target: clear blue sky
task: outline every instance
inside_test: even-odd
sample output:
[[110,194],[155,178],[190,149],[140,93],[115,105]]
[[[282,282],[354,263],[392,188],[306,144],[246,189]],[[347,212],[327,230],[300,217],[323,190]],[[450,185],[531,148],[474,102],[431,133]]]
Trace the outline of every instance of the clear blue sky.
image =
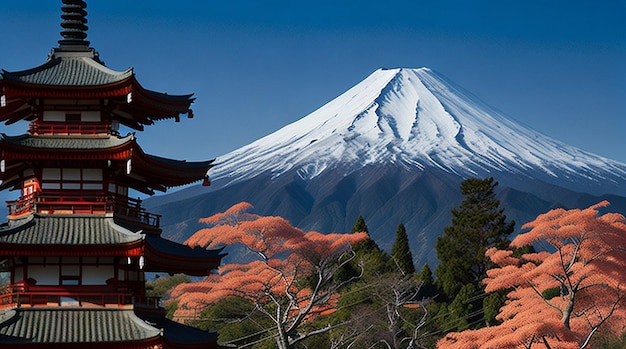
[[[161,122],[137,136],[147,153],[180,159],[201,160],[219,156],[246,144],[306,115],[340,94],[380,67],[428,67],[437,71],[513,118],[552,137],[592,152],[626,163],[626,1],[449,1],[445,0],[329,1],[245,1],[88,0],[88,39],[110,68],[122,70],[132,66],[144,87],[173,94],[196,93],[195,119]],[[0,21],[3,31],[0,47],[0,67],[10,71],[27,69],[42,63],[60,38],[61,0],[1,0]]]

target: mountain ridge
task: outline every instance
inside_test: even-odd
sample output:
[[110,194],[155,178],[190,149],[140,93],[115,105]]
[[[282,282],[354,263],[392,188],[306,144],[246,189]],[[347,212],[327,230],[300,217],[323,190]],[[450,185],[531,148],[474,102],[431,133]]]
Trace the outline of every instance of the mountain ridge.
[[426,68],[410,69],[399,68],[377,71],[319,109],[265,137],[218,158],[211,174],[213,184],[210,188],[192,187],[181,192],[145,200],[146,209],[164,214],[161,221],[164,235],[180,241],[202,227],[198,219],[220,212],[241,201],[249,201],[260,215],[281,215],[301,229],[325,232],[349,232],[359,215],[364,217],[372,237],[383,249],[390,250],[397,225],[403,222],[409,235],[411,247],[417,265],[427,262],[433,266],[437,264],[434,246],[437,237],[450,222],[452,209],[458,206],[462,199],[459,187],[463,179],[493,177],[498,181],[497,196],[508,217],[516,221],[516,235],[524,223],[553,208],[583,208],[604,200],[611,201],[610,211],[626,213],[626,164],[592,154],[553,139],[522,125],[489,106],[442,76]]
[[228,178],[233,182],[251,178],[261,172],[270,171],[276,176],[297,167],[303,179],[311,179],[328,168],[343,167],[346,174],[361,167],[376,163],[383,165],[395,164],[418,170],[428,166],[434,166],[463,177],[484,176],[501,172],[512,172],[575,189],[597,194],[603,185],[605,193],[616,192],[626,196],[626,189],[617,185],[626,180],[626,165],[573,147],[548,137],[516,122],[492,108],[440,75],[427,68],[413,69],[399,68],[386,70],[378,70],[350,89],[312,113],[248,145],[217,158],[217,166],[212,172],[213,179]]

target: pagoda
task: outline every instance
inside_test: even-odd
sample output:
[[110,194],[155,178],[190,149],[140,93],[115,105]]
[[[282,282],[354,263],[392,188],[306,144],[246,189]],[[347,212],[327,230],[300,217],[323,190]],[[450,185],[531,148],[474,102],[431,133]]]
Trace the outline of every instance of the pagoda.
[[121,135],[120,128],[139,131],[159,120],[192,117],[192,95],[169,95],[142,88],[131,69],[119,72],[107,68],[87,40],[86,2],[79,0],[63,0],[61,40],[44,64],[28,70],[0,73],[0,121],[8,125],[22,121],[29,122],[26,134],[16,136],[0,135],[0,190],[19,190],[19,199],[8,202],[8,221],[0,226],[0,348],[77,348],[188,349],[217,347],[217,333],[202,331],[167,319],[159,299],[146,296],[144,273],[151,272],[205,276],[218,266],[223,256],[221,249],[207,250],[185,246],[163,238],[159,226],[160,216],[145,210],[140,199],[131,198],[131,191],[152,195],[157,191],[201,181],[208,186],[208,173],[213,161],[193,162],[180,161],[147,154],[139,145],[134,134]]

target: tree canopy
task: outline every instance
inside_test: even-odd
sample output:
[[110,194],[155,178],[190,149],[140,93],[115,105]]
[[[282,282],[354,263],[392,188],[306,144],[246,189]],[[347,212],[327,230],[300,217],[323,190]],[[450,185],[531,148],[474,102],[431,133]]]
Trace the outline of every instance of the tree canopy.
[[601,331],[616,334],[623,333],[626,329],[626,262],[626,217],[616,213],[599,214],[599,210],[609,204],[605,201],[585,209],[556,209],[539,216],[533,221],[523,226],[528,232],[518,235],[510,244],[513,249],[533,244],[544,246],[544,251],[527,253],[515,258],[512,249],[490,248],[485,255],[499,267],[488,270],[485,281],[487,293],[508,289],[506,305],[501,308],[497,318],[502,321],[500,325],[449,334],[437,344],[439,349],[470,348],[574,348],[581,349],[590,347],[594,335]]
[[223,244],[241,244],[256,255],[256,259],[248,263],[234,263],[221,266],[218,274],[211,275],[201,282],[181,284],[170,293],[179,306],[174,316],[184,316],[202,309],[227,297],[236,296],[250,300],[255,304],[255,308],[272,321],[275,330],[274,337],[279,348],[286,349],[311,336],[322,332],[328,329],[311,329],[304,331],[301,325],[321,314],[332,312],[338,295],[337,290],[340,286],[333,281],[334,272],[353,258],[350,245],[367,238],[367,233],[339,234],[323,234],[316,232],[305,232],[292,226],[282,217],[257,215],[250,212],[252,205],[244,202],[233,206],[226,211],[200,220],[210,226],[195,233],[185,243],[190,246],[214,247]]
[[448,296],[455,296],[466,284],[477,284],[484,278],[489,267],[489,260],[485,255],[485,251],[491,247],[505,247],[508,243],[507,236],[513,232],[514,225],[513,221],[507,223],[503,208],[499,208],[500,202],[495,199],[495,188],[498,184],[493,178],[481,179],[470,178],[462,182],[461,189],[464,199],[458,208],[453,209],[451,225],[444,228],[444,234],[437,239],[435,248],[440,263],[435,270],[438,284]]
[[395,263],[397,263],[397,266],[403,274],[408,275],[413,274],[416,272],[411,251],[410,248],[409,241],[404,224],[402,223],[398,225],[394,244],[391,251],[391,255]]

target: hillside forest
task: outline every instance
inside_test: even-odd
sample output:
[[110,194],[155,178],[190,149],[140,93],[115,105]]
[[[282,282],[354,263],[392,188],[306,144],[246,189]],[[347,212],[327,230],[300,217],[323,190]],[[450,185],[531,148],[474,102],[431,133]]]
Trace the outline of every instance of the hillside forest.
[[183,275],[160,277],[148,283],[147,292],[164,298],[170,318],[204,329],[217,329],[221,346],[236,348],[364,348],[396,349],[401,348],[545,348],[549,349],[624,348],[626,341],[626,217],[611,212],[609,203],[604,201],[587,208],[554,209],[523,225],[523,232],[512,238],[515,222],[508,220],[493,191],[498,184],[493,178],[465,180],[461,185],[462,201],[452,212],[452,219],[437,240],[435,248],[440,263],[433,269],[427,264],[415,268],[409,245],[409,233],[399,221],[391,253],[381,250],[369,236],[365,218],[359,215],[351,232],[326,234],[302,231],[281,217],[257,215],[249,203],[243,202],[201,221],[206,227],[193,234],[184,244],[211,248],[228,244],[240,251],[241,261],[221,265],[216,272],[201,280],[193,280]]

